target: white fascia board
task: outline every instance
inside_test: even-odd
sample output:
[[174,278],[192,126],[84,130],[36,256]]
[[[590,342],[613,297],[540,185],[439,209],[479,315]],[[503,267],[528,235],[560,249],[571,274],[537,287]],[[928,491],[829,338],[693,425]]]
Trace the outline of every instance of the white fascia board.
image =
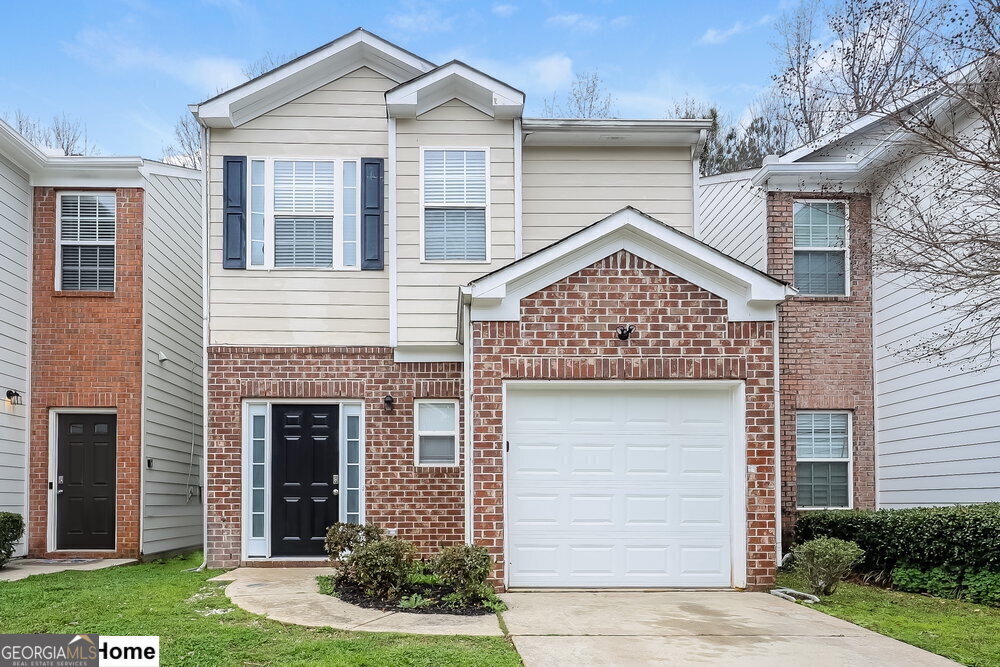
[[521,122],[525,146],[693,146],[702,140],[701,131],[710,128],[712,122],[699,119],[638,120],[618,119],[525,119]]
[[459,62],[451,62],[414,80],[387,91],[386,100],[389,116],[394,117],[414,117],[437,107],[453,98],[457,98],[488,115],[497,118],[515,118],[520,116],[524,103],[524,94],[519,91]]
[[516,321],[520,319],[520,300],[541,288],[548,286],[620,250],[626,250],[727,300],[730,319],[736,321],[773,321],[776,317],[776,305],[795,292],[793,288],[731,258],[679,232],[675,232],[631,209],[625,209],[583,231],[470,284],[467,294],[471,300],[473,320]]
[[464,362],[463,346],[457,345],[414,345],[400,346],[393,349],[394,362],[401,363],[457,362]]
[[751,177],[751,184],[755,186],[763,186],[770,190],[785,189],[800,189],[805,190],[811,187],[833,184],[843,184],[853,186],[858,177],[859,166],[857,161],[843,162],[808,162],[788,163],[771,161],[766,163]]
[[363,66],[367,66],[398,83],[433,69],[434,65],[364,30],[358,29],[322,47],[285,65],[207,101],[190,107],[202,123],[211,127],[236,127]]
[[28,141],[5,122],[0,119],[0,153],[29,175],[34,173],[43,167],[50,158]]

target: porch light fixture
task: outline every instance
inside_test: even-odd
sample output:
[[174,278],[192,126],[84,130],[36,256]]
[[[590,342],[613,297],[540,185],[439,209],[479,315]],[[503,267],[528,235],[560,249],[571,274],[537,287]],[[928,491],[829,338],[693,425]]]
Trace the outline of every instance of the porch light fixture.
[[9,389],[6,392],[6,397],[11,405],[22,405],[23,403],[22,397],[20,393],[15,390]]
[[391,395],[386,395],[383,400],[386,409],[390,411],[393,409],[395,401],[394,397]]
[[629,339],[631,334],[635,331],[635,325],[621,325],[616,329],[616,333],[619,339],[624,341]]

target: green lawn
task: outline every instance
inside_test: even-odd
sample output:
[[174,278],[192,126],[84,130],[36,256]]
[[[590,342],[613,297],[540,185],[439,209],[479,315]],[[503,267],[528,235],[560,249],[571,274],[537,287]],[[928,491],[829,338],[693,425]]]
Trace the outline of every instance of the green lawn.
[[162,665],[521,665],[520,659],[509,642],[502,638],[446,637],[360,633],[289,626],[248,613],[232,605],[219,585],[205,581],[220,572],[182,572],[199,564],[200,555],[166,561],[90,572],[70,572],[37,576],[17,582],[0,582],[0,633],[95,633],[111,635],[157,635],[161,637]]
[[[985,666],[1000,665],[1000,609],[954,600],[948,600],[888,590],[876,587],[844,583],[833,596],[827,597],[813,608],[872,630],[968,665]],[[778,584],[802,591],[806,590],[803,580],[791,574],[780,574]]]

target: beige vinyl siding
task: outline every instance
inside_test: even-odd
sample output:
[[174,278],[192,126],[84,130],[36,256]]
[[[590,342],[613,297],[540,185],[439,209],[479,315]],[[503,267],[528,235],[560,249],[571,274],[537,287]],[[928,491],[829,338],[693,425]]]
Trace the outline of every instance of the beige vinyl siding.
[[145,555],[201,546],[203,509],[198,493],[203,459],[202,438],[202,301],[200,236],[201,186],[198,180],[152,175],[146,181],[146,216],[144,232],[145,353],[144,400],[144,458],[153,459],[152,467],[143,466],[143,495],[142,551]]
[[367,68],[361,68],[235,129],[212,129],[211,136],[210,182],[210,288],[211,292],[210,343],[215,344],[280,346],[285,345],[388,345],[388,271],[278,270],[223,270],[221,264],[222,220],[222,157],[228,155],[259,157],[337,158],[388,157],[387,124],[384,92],[397,83]]
[[762,270],[766,270],[766,204],[762,189],[751,184],[750,179],[755,170],[723,176],[709,177],[700,181],[700,228],[698,236],[701,240],[731,257]]
[[[456,345],[458,287],[514,260],[514,208],[513,121],[494,119],[458,100],[453,100],[413,119],[397,119],[397,269],[398,345]],[[421,263],[420,242],[421,217],[420,200],[420,147],[489,148],[489,188],[488,225],[491,262],[486,263]]]
[[[27,176],[0,155],[0,512],[14,512],[26,517],[25,505],[27,405],[13,406],[6,401],[5,390],[13,389],[21,393],[27,403],[28,346],[29,330],[28,316],[31,201],[32,193]],[[15,546],[15,555],[24,555],[23,543]]]
[[525,254],[536,251],[629,205],[688,234],[692,231],[692,163],[689,147],[561,147],[533,146],[529,144],[523,148],[523,250]]

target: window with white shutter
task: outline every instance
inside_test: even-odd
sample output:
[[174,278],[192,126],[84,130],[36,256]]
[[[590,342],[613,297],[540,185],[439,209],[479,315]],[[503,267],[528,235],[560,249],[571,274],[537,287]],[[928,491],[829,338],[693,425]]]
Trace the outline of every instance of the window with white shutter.
[[250,158],[249,163],[249,232],[247,236],[248,268],[359,269],[358,218],[360,190],[358,182],[359,160],[308,160],[273,158]]
[[424,261],[489,262],[488,232],[488,155],[486,150],[444,149],[424,149],[423,154],[422,191],[423,209],[423,257]]
[[116,216],[115,193],[71,193],[65,192],[58,195],[58,267],[57,286],[62,291],[104,291],[113,292],[115,288],[115,260]]
[[847,291],[848,259],[847,252],[847,214],[845,202],[810,201],[800,201],[794,203],[793,212],[794,262],[794,284],[802,295],[845,295]]

